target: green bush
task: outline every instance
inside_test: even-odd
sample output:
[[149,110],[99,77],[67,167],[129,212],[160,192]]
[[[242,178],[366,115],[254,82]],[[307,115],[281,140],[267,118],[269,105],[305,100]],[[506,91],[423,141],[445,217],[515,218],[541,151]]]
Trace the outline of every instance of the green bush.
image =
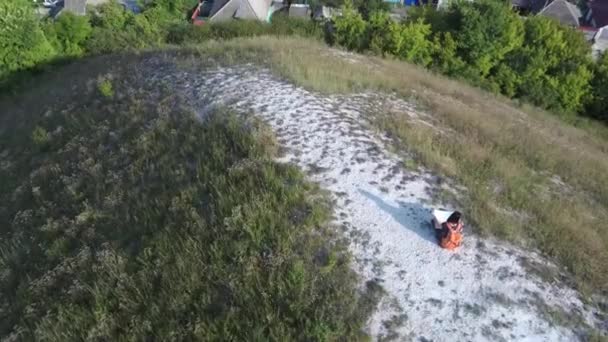
[[[376,12],[386,12],[390,10],[390,4],[389,4],[383,0],[353,0],[353,4],[359,13],[361,13],[364,19],[369,20],[372,14]],[[349,1],[351,0],[346,0]]]
[[591,83],[591,97],[588,104],[587,111],[590,116],[608,123],[608,53],[604,53],[602,55],[594,66],[594,74]]
[[30,2],[25,0],[0,1],[0,78],[5,76],[9,73],[14,71],[32,67],[50,59],[55,55],[55,51],[46,38],[34,13]]
[[419,21],[393,25],[392,36],[392,53],[401,59],[425,66],[432,62],[432,57],[436,48],[433,42],[430,38],[431,30],[430,25],[424,23],[421,18]]
[[37,126],[33,129],[32,134],[32,141],[34,145],[40,148],[44,148],[49,142],[50,140],[50,136],[48,132],[43,128],[39,126]]
[[160,12],[165,13],[165,18],[168,16],[176,20],[184,21],[188,18],[191,10],[198,4],[198,0],[153,0],[151,1],[146,1],[145,4],[144,13],[153,10]]
[[114,89],[111,80],[106,78],[102,78],[98,80],[98,82],[97,86],[101,95],[107,98],[112,98],[114,95]]
[[516,89],[516,95],[543,107],[563,111],[575,112],[583,108],[589,89],[589,82],[592,76],[589,69],[590,61],[590,48],[580,33],[568,28],[564,27],[557,22],[541,16],[537,16],[525,20],[525,27],[524,42],[521,48],[514,50],[507,56],[506,63],[520,78],[513,85]]
[[334,19],[334,28],[335,42],[340,45],[350,50],[361,51],[367,48],[366,41],[367,27],[367,23],[360,14],[354,7],[351,0],[347,0],[342,10],[342,15]]
[[451,3],[445,13],[445,19],[449,24],[448,32],[451,32],[457,45],[458,54],[470,67],[475,68],[481,77],[485,77],[490,73],[491,69],[499,64],[504,59],[505,55],[521,46],[523,39],[523,24],[516,14],[510,10],[510,7],[503,3],[495,0],[484,0],[471,2],[464,0]]
[[167,44],[174,44],[178,45],[194,43],[199,43],[210,39],[210,34],[209,25],[195,26],[189,23],[182,23],[170,26],[167,31],[166,40]]
[[94,10],[88,12],[88,16],[90,17],[90,21],[93,27],[109,29],[118,32],[124,29],[124,28],[133,15],[131,12],[127,11],[115,0],[111,0],[98,6],[96,6]]
[[[86,42],[86,49],[88,53],[94,54],[118,51],[139,49],[147,47],[160,45],[165,39],[165,32],[161,23],[151,22],[148,18],[148,14],[136,15],[126,10],[114,0],[96,7],[95,10],[90,12],[89,16],[93,29],[91,36]],[[161,14],[157,12],[150,12],[151,18],[156,18]]]
[[370,17],[368,29],[369,49],[373,52],[380,55],[384,55],[387,53],[392,53],[394,50],[393,44],[394,40],[394,33],[396,24],[391,19],[388,12],[382,11],[373,12]]
[[[391,20],[387,12],[376,12],[371,14],[368,21],[363,20],[363,16],[355,10],[351,1],[345,1],[344,16],[335,19],[335,30],[328,41],[334,41],[350,50],[361,51],[370,50],[377,54],[390,54],[404,60],[430,67],[450,76],[461,78],[490,91],[526,100],[544,108],[568,115],[580,114],[599,117],[604,97],[600,94],[603,83],[603,67],[593,66],[590,59],[590,47],[580,32],[545,17],[535,16],[523,20],[504,2],[495,0],[467,1],[461,0],[450,3],[446,9],[436,10],[429,6],[414,8],[408,12],[408,21],[404,24],[399,24]],[[597,75],[591,87],[594,67]]]
[[462,76],[466,68],[466,64],[460,57],[457,52],[457,44],[450,32],[443,32],[438,34],[433,38],[435,47],[436,47],[431,66],[432,68],[450,76]]
[[48,21],[44,27],[45,29],[45,34],[57,52],[66,56],[79,56],[85,53],[84,46],[85,42],[92,32],[92,28],[87,17],[75,15],[69,12],[63,13],[54,21]]

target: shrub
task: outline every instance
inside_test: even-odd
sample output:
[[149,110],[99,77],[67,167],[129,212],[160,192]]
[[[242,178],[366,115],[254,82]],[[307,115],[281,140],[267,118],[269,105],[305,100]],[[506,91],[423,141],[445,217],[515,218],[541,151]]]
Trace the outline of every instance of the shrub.
[[393,45],[394,38],[393,33],[397,24],[392,21],[388,13],[384,11],[377,11],[372,13],[370,17],[368,29],[369,43],[369,49],[376,54],[383,55],[386,53],[390,53],[394,50]]
[[43,128],[39,126],[36,126],[32,132],[32,141],[34,145],[40,148],[44,147],[48,144],[50,140],[50,136],[48,132]]
[[392,32],[392,53],[401,59],[425,66],[429,64],[432,60],[435,48],[433,42],[430,38],[431,30],[429,25],[425,23],[421,19],[416,22],[410,22],[399,25],[394,25]]
[[452,76],[462,76],[466,67],[465,63],[457,53],[457,44],[450,32],[438,33],[434,38],[434,44],[436,48],[434,54],[431,66],[434,69],[438,70],[447,75]]
[[112,98],[114,95],[114,91],[112,83],[110,79],[104,78],[102,78],[98,80],[98,89],[102,96],[103,96],[107,98]]
[[589,69],[590,59],[589,61],[590,49],[582,35],[572,29],[561,26],[558,22],[539,16],[526,19],[525,24],[524,42],[522,47],[511,52],[507,57],[507,64],[520,78],[514,84],[517,96],[525,98],[540,106],[556,110],[574,112],[582,108],[589,90],[588,86],[591,76]]
[[26,0],[12,0],[10,1],[0,1],[0,77],[4,77],[10,72],[32,67],[53,57],[55,52],[51,45],[47,40],[33,11],[31,4]]
[[[586,108],[596,117],[604,97],[596,92],[592,94],[590,83],[593,76],[590,58],[590,49],[581,33],[542,16],[534,16],[522,21],[505,2],[495,0],[467,1],[452,1],[446,9],[436,10],[429,6],[414,8],[408,12],[408,21],[404,26],[391,21],[387,12],[376,12],[370,15],[369,22],[364,21],[361,15],[355,11],[351,2],[345,1],[344,16],[336,19],[333,35],[328,41],[335,41],[349,49],[359,51],[370,50],[377,54],[391,54],[401,59],[430,67],[448,75],[464,79],[475,85],[491,91],[513,97],[525,99],[541,107],[569,115],[580,113]],[[593,86],[601,85],[603,76],[599,76]],[[600,66],[595,73],[603,75]]]
[[390,5],[383,0],[354,0],[353,2],[354,6],[363,17],[364,19],[369,20],[372,14],[376,12],[386,12],[390,10]]
[[588,104],[587,111],[590,116],[608,123],[608,53],[603,53],[598,60],[593,69],[594,73],[591,83],[591,97]]
[[366,44],[367,23],[360,14],[353,6],[352,1],[347,0],[342,9],[342,15],[334,19],[334,28],[335,42],[340,45],[351,50],[361,51],[367,48]]
[[180,20],[181,21],[187,19],[189,12],[197,5],[198,1],[196,0],[154,0],[150,1],[146,1],[145,6],[144,13],[152,10],[156,11],[160,13],[165,13],[164,18],[170,17],[176,20]]
[[45,34],[56,50],[58,52],[63,55],[70,56],[80,56],[85,52],[84,49],[85,42],[92,32],[92,28],[87,17],[75,15],[69,12],[65,13],[62,13],[57,20],[48,22],[45,26]]
[[194,26],[188,23],[182,23],[180,24],[172,25],[167,32],[166,38],[166,42],[170,44],[177,44],[177,45],[193,43],[199,43],[204,41],[210,39],[210,34],[209,25],[198,26]]
[[[88,52],[94,54],[125,50],[141,49],[147,47],[160,45],[165,40],[165,31],[163,30],[162,23],[151,22],[148,18],[148,14],[137,15],[125,10],[121,5],[114,1],[102,4],[89,14],[91,23],[93,27],[93,32],[91,36],[87,41],[86,48]],[[149,14],[151,18],[156,18],[153,16],[162,14],[154,11]]]
[[115,0],[111,0],[98,6],[96,6],[94,10],[87,12],[93,27],[108,29],[118,32],[122,31],[133,14],[131,12],[127,11]]
[[470,1],[460,1],[452,2],[447,10],[446,19],[450,26],[449,30],[456,41],[458,54],[468,65],[476,69],[481,77],[487,76],[492,68],[498,65],[505,55],[521,46],[523,38],[523,24],[516,14],[506,4],[493,0]]

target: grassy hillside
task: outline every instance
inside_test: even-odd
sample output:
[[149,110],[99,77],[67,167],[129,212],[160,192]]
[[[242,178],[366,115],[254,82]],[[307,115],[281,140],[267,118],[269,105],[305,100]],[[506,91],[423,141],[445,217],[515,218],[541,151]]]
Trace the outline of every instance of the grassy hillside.
[[277,149],[272,133],[261,122],[220,110],[199,121],[172,91],[151,86],[137,70],[138,57],[104,57],[75,63],[41,76],[18,97],[0,99],[0,308],[0,337],[19,340],[240,340],[356,340],[362,337],[361,328],[374,303],[377,287],[362,295],[348,263],[349,254],[327,226],[330,209],[321,191],[305,182],[297,169],[270,161]]
[[[559,262],[574,276],[577,286],[584,291],[608,291],[608,230],[605,224],[608,220],[608,129],[600,125],[582,121],[575,127],[546,112],[502,98],[435,74],[403,62],[351,54],[329,49],[320,43],[303,39],[277,38],[242,39],[221,43],[211,43],[195,46],[188,52],[170,53],[167,57],[186,69],[195,70],[202,59],[225,63],[254,62],[268,67],[278,74],[310,89],[328,93],[341,93],[372,90],[393,92],[415,104],[419,110],[430,115],[433,126],[413,120],[405,113],[394,113],[381,108],[369,113],[369,119],[381,131],[394,137],[397,150],[415,154],[420,163],[444,175],[455,179],[469,190],[456,196],[468,219],[480,234],[490,234],[538,249]],[[445,198],[453,198],[454,194],[445,192]]]
[[418,110],[429,114],[429,122],[420,122],[382,107],[369,112],[369,120],[378,130],[394,137],[396,152],[414,153],[421,164],[455,180],[469,190],[456,194],[446,191],[443,198],[459,202],[467,218],[480,234],[492,235],[539,249],[568,269],[581,289],[599,293],[608,289],[608,210],[608,130],[598,126],[573,127],[544,112],[503,99],[402,62],[345,53],[304,38],[256,38],[199,44],[186,49],[156,51],[128,56],[107,56],[81,61],[46,72],[27,84],[16,86],[23,95],[0,98],[0,336],[26,339],[184,339],[230,335],[236,340],[276,339],[281,340],[351,340],[361,338],[360,329],[373,305],[378,288],[371,283],[364,295],[355,290],[355,275],[348,268],[348,253],[326,225],[330,208],[319,190],[305,182],[297,170],[270,161],[277,149],[271,134],[260,122],[221,111],[199,122],[173,91],[148,83],[138,64],[150,55],[166,59],[186,71],[197,72],[206,67],[244,62],[257,64],[310,89],[328,93],[375,90],[393,92],[415,104]]

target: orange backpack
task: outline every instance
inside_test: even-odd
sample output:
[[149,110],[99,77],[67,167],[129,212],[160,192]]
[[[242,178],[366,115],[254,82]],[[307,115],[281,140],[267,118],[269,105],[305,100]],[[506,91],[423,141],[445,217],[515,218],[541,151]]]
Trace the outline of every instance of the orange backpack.
[[453,224],[446,223],[448,230],[447,235],[441,239],[440,243],[441,247],[449,250],[453,250],[461,245],[463,237],[462,230],[462,225],[458,224],[457,225]]

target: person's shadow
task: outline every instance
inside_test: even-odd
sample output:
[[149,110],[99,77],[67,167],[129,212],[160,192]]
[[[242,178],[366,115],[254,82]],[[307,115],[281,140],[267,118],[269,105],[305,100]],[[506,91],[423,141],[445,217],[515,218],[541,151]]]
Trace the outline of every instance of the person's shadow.
[[411,203],[398,201],[399,205],[398,208],[387,203],[381,198],[365,190],[359,189],[359,192],[376,204],[379,208],[391,216],[404,227],[416,233],[419,237],[432,243],[437,244],[433,229],[430,222],[432,217],[431,210],[422,206],[420,203]]

